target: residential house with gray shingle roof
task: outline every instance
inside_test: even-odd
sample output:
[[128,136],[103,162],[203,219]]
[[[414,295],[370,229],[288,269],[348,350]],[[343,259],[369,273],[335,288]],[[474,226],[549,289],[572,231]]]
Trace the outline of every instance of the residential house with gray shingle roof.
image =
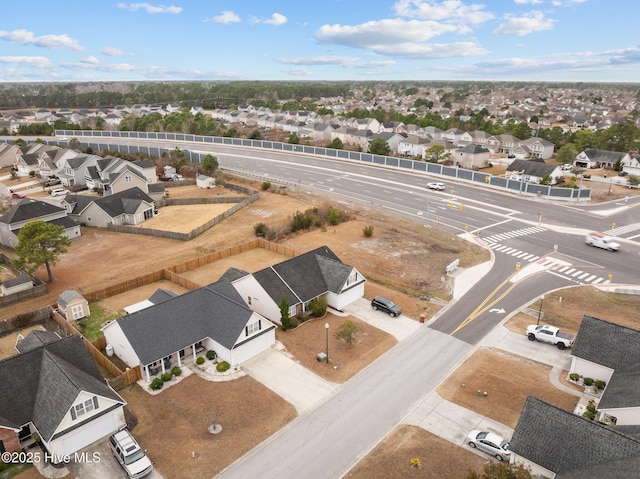
[[631,159],[630,155],[627,153],[589,148],[583,151],[576,156],[574,163],[575,166],[583,168],[613,168],[619,159],[624,164],[628,163]]
[[192,361],[202,350],[214,350],[220,359],[226,361],[233,367],[272,347],[275,343],[275,325],[248,307],[229,281],[220,280],[207,286],[173,297],[110,322],[102,328],[108,345],[112,345],[116,355],[131,367],[140,366],[147,381],[155,374],[162,373],[172,366],[182,366],[185,361]]
[[85,347],[81,335],[72,335],[34,348],[0,362],[0,450],[14,452],[32,444],[38,435],[42,444],[50,454],[54,454],[61,458],[65,455],[70,455],[104,438],[126,426],[123,408],[125,402],[107,383]]
[[323,297],[327,300],[327,304],[334,309],[341,310],[364,295],[365,278],[355,268],[344,263],[326,246],[323,246],[251,274],[242,274],[236,270],[232,270],[232,276],[225,274],[224,278],[229,278],[248,306],[275,323],[281,324],[280,302],[283,294],[289,305],[289,316],[293,317],[309,311],[309,303],[316,298]]
[[62,203],[70,216],[82,224],[102,228],[106,228],[108,224],[119,225],[136,225],[141,223],[155,215],[155,205],[153,199],[138,187],[134,187],[114,194],[99,197],[71,194],[66,195]]
[[477,169],[486,167],[489,165],[491,153],[488,149],[472,143],[459,148],[455,152],[453,156],[453,160],[456,165],[469,169]]
[[50,203],[30,198],[25,198],[10,210],[0,216],[0,243],[5,246],[12,248],[19,243],[17,237],[21,228],[29,222],[38,220],[43,221],[64,227],[64,233],[69,239],[78,238],[81,234],[79,224],[67,215],[67,211]]
[[512,452],[512,460],[529,467],[534,477],[557,479],[627,479],[638,476],[640,469],[640,440],[624,434],[616,429],[582,417],[552,405],[540,399],[528,396],[511,439],[509,448]]
[[583,319],[571,352],[572,360],[570,371],[584,377],[605,381],[606,386],[598,402],[599,420],[621,426],[632,425],[640,425],[640,358],[637,353],[640,349],[640,331],[585,315]]
[[507,167],[506,174],[509,178],[532,183],[537,183],[548,174],[552,179],[552,184],[557,183],[559,179],[563,177],[562,171],[558,165],[549,165],[540,160],[522,160],[516,159]]

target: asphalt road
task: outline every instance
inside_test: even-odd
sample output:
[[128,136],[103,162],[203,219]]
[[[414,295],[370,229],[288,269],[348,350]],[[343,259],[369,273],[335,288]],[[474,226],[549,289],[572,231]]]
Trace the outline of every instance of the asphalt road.
[[342,476],[408,414],[421,399],[438,385],[471,349],[471,345],[426,327],[395,347],[344,385],[332,396],[316,408],[301,416],[218,475],[217,478],[252,479],[258,477],[262,479],[307,478],[337,478]]

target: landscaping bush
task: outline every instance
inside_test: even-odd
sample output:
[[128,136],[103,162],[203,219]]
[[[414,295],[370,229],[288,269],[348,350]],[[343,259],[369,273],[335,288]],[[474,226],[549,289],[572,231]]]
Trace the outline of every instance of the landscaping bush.
[[317,297],[310,302],[310,308],[313,315],[318,316],[323,316],[326,312],[328,306],[327,301],[324,297]]
[[300,322],[304,322],[308,320],[310,316],[309,312],[305,311],[303,312],[301,312],[297,317],[297,318]]
[[206,352],[206,356],[208,360],[214,360],[216,357],[216,352],[213,350],[209,350]]
[[261,185],[261,189],[264,191],[266,191],[270,189],[271,187],[271,183],[268,181],[264,181]]
[[171,369],[171,373],[175,376],[180,376],[182,371],[180,367],[176,366],[175,366]]
[[370,237],[373,235],[373,231],[374,229],[373,225],[368,225],[364,227],[362,231],[364,236],[366,237]]
[[606,382],[601,380],[595,380],[594,383],[596,387],[598,390],[602,390],[605,388],[606,384]]
[[219,372],[223,372],[227,371],[230,367],[230,365],[228,362],[224,361],[221,362],[216,365],[216,370]]
[[583,381],[584,385],[587,386],[592,386],[594,384],[594,380],[591,378],[584,378]]
[[163,380],[159,378],[156,378],[150,383],[149,388],[152,390],[158,390],[162,389],[164,382]]
[[161,375],[161,380],[165,382],[169,381],[172,379],[173,375],[171,372],[166,372]]
[[580,375],[576,373],[571,373],[569,376],[569,378],[573,381],[578,381],[580,377]]
[[255,236],[260,237],[266,237],[267,233],[268,233],[269,229],[266,224],[263,223],[259,223],[254,226],[254,230]]
[[331,208],[331,209],[328,214],[328,220],[331,225],[336,225],[339,223],[340,219],[340,212],[335,208]]
[[196,364],[201,365],[205,362],[205,361],[204,357],[198,357],[196,360]]
[[582,416],[587,419],[592,420],[594,420],[596,415],[595,413],[589,410],[588,410],[584,412]]

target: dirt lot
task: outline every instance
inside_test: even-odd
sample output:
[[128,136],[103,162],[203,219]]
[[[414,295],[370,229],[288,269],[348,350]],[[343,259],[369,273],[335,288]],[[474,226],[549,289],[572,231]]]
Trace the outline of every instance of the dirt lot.
[[[297,414],[292,406],[263,385],[247,376],[229,382],[209,382],[193,374],[176,386],[152,397],[135,384],[120,392],[128,404],[128,408],[137,418],[138,424],[133,430],[134,434],[148,453],[158,470],[166,479],[211,477],[295,418]],[[221,434],[211,435],[207,429],[214,415],[223,428]]]
[[158,229],[183,233],[188,233],[199,226],[223,213],[235,205],[235,203],[223,203],[219,204],[188,205],[172,206],[166,206],[160,209],[160,214],[140,224],[139,227],[143,228]]
[[[275,337],[283,343],[288,353],[301,365],[327,380],[338,383],[345,382],[392,347],[397,344],[397,340],[392,336],[354,317],[342,317],[330,314],[320,319],[307,321],[294,330],[290,330],[285,332],[278,330]],[[334,334],[345,320],[352,320],[361,326],[364,330],[357,334],[356,341],[350,345],[335,338]],[[326,346],[325,342],[326,336],[325,323],[329,323],[329,352],[330,364],[317,362],[316,356],[319,352],[324,351]]]
[[[480,456],[462,448],[456,447],[449,442],[418,427],[407,425],[400,425],[371,451],[364,460],[360,461],[345,477],[351,479],[402,479],[414,477],[424,479],[466,479],[470,471],[481,472],[486,460]],[[413,468],[410,461],[414,458],[418,458],[421,464],[419,468]]]
[[[549,373],[552,367],[497,349],[486,348],[478,350],[461,365],[437,390],[443,398],[514,428],[528,395],[533,395],[566,410],[573,410],[578,401],[578,397],[556,389],[549,381]],[[477,395],[477,390],[488,391],[487,397]]]

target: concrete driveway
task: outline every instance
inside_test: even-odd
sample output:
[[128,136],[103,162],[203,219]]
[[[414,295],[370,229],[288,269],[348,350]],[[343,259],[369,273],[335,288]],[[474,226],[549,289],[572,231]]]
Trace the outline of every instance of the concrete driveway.
[[[84,449],[78,452],[77,458],[82,460],[76,461],[72,461],[67,467],[70,473],[77,479],[128,479],[126,474],[112,453],[107,438]],[[152,479],[162,479],[162,476],[155,469],[145,478]]]

